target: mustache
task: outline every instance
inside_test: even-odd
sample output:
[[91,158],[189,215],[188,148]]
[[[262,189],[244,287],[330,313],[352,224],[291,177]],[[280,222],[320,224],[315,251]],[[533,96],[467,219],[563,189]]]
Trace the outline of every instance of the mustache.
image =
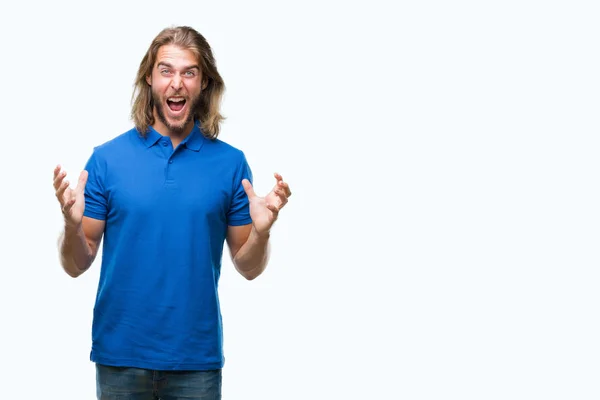
[[185,94],[181,93],[173,92],[175,93],[169,93],[164,96],[164,98],[174,97],[178,97],[186,99],[189,99],[189,96]]

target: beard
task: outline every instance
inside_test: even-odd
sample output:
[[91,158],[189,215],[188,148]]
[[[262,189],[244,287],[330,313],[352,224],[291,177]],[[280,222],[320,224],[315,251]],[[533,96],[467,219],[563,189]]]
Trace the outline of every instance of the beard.
[[193,121],[196,111],[200,102],[200,95],[190,99],[186,99],[186,113],[179,122],[173,121],[169,121],[166,116],[166,112],[165,108],[168,106],[161,96],[153,91],[152,92],[152,98],[154,106],[156,110],[158,119],[173,133],[177,135],[183,134],[185,129],[191,121]]

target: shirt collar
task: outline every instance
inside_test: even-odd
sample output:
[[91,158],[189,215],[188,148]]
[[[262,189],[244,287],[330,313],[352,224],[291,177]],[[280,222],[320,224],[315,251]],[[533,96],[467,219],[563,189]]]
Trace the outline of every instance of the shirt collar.
[[[188,149],[195,151],[199,151],[203,144],[205,139],[198,122],[196,122],[193,127],[192,131],[190,133],[181,143],[181,145],[185,145]],[[141,136],[141,140],[143,141],[147,148],[152,146],[158,142],[163,136],[150,125],[148,131],[145,135]]]
[[198,152],[202,146],[204,142],[205,138],[201,130],[200,123],[196,122],[192,130],[188,136],[181,142],[189,149]]

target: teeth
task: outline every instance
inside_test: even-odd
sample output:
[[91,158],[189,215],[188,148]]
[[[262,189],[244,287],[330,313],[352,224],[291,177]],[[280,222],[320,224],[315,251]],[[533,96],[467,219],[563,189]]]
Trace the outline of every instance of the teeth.
[[169,101],[174,102],[181,102],[185,100],[184,98],[168,98]]

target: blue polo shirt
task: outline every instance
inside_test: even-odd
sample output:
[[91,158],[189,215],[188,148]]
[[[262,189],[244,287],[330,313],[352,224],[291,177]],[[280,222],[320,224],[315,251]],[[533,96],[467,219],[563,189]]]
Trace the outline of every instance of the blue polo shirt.
[[93,317],[91,361],[107,365],[163,370],[204,370],[220,368],[224,365],[222,324],[218,294],[218,284],[227,226],[251,224],[248,199],[241,182],[244,177],[252,181],[252,174],[243,152],[217,139],[206,139],[197,125],[177,148],[173,149],[170,139],[152,129],[144,137],[133,129],[95,148],[85,168],[89,174],[85,192],[85,216],[106,221],[103,245],[101,270]]

